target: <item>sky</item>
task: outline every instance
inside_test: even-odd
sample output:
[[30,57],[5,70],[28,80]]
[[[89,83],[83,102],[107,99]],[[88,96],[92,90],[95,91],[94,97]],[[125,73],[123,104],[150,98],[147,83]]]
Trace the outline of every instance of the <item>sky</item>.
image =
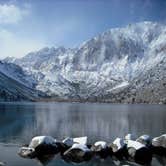
[[0,0],[0,60],[8,56],[21,57],[32,51],[38,50],[44,47],[56,47],[61,46],[73,48],[79,46],[83,42],[111,28],[118,27],[122,27],[137,22],[148,21],[161,22],[166,23],[166,0]]

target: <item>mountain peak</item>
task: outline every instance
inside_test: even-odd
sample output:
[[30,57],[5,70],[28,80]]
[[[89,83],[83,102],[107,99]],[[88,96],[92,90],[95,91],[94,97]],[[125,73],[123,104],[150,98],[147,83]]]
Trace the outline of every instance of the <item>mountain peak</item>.
[[144,84],[141,82],[145,78],[150,71],[154,73],[153,69],[165,62],[166,40],[165,42],[166,34],[166,26],[158,23],[148,22],[139,22],[141,23],[132,24],[122,28],[113,28],[85,42],[79,47],[75,49],[70,49],[62,47],[50,48],[47,47],[35,52],[30,53],[21,59],[17,59],[13,62],[20,66],[28,73],[32,74],[36,82],[36,89],[52,96],[57,96],[61,98],[91,98],[100,98],[100,96],[111,96],[115,93],[119,93],[127,88],[131,88],[133,94],[138,87],[134,85],[133,81],[140,79],[141,84],[139,86],[143,88]]

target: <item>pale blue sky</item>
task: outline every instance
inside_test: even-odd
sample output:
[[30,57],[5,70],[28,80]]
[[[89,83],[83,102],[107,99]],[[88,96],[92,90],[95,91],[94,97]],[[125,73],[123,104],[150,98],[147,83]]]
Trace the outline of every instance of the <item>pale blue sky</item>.
[[119,27],[124,26],[130,23],[145,21],[153,21],[164,22],[166,19],[166,0],[0,0],[0,58],[3,58],[7,56],[14,56],[19,57],[24,55],[30,51],[37,50],[43,47],[48,46],[48,47],[57,46],[73,47],[77,46],[86,40],[113,27]]

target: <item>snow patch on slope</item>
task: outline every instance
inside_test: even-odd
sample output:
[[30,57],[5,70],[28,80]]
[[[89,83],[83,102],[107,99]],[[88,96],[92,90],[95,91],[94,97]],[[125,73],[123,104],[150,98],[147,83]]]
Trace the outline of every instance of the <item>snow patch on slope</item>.
[[127,82],[122,82],[122,83],[115,86],[111,89],[109,90],[107,90],[107,92],[111,92],[117,90],[122,90],[120,89],[125,88],[129,86],[129,82],[125,81]]

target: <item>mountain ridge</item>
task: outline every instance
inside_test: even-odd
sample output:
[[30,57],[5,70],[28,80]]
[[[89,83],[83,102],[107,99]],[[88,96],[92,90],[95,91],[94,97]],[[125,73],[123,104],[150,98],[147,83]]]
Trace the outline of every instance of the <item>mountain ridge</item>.
[[[166,102],[166,89],[164,85],[162,88],[163,93],[158,94],[147,92],[155,97],[149,97],[145,100],[146,95],[142,92],[143,96],[139,93],[144,89],[148,89],[148,85],[145,84],[147,78],[151,82],[155,82],[152,77],[146,77],[152,73],[160,79],[163,83],[166,81],[164,75],[166,75],[165,69],[166,49],[166,26],[162,24],[150,22],[143,22],[141,23],[132,24],[122,28],[115,28],[108,30],[85,42],[77,48],[73,48],[73,49],[61,47],[53,48],[45,48],[38,51],[30,53],[19,59],[7,58],[3,61],[13,63],[20,66],[28,75],[31,75],[35,84],[35,89],[44,93],[51,98],[68,100],[89,101],[114,102],[126,102],[131,103],[133,102],[162,103]],[[156,87],[159,91],[158,83]],[[153,90],[156,88],[151,85]],[[158,75],[157,71],[161,74],[162,75]]]

